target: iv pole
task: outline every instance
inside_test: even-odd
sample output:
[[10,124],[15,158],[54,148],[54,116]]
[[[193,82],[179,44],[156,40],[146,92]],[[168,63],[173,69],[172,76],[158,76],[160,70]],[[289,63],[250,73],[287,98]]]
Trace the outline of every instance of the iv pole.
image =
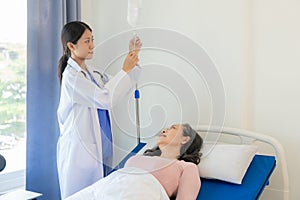
[[[141,0],[128,0],[128,7],[127,20],[128,24],[134,28],[133,32],[134,38],[134,45],[133,49],[135,49],[135,38],[137,34],[135,29],[136,27],[139,15],[139,11],[141,7]],[[139,105],[140,93],[138,89],[138,85],[136,82],[136,88],[134,93],[136,113],[136,119],[137,137],[137,144],[140,144],[140,118]]]
[[136,84],[135,96],[136,112],[136,119],[137,135],[137,144],[141,143],[140,142],[140,118],[139,105],[140,93],[138,89],[138,84]]

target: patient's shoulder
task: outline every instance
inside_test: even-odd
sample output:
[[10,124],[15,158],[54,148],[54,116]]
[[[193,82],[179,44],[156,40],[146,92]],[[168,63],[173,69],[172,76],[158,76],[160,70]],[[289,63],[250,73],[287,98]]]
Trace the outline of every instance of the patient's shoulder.
[[183,161],[184,160],[181,160],[177,162],[179,163],[177,164],[181,165],[185,170],[185,168],[190,169],[197,170],[198,172],[198,167],[195,163]]
[[126,160],[125,167],[128,166],[132,166],[132,164],[134,164],[138,163],[143,162],[143,160],[147,159],[148,156],[138,155],[133,155],[135,156],[131,156],[127,161]]

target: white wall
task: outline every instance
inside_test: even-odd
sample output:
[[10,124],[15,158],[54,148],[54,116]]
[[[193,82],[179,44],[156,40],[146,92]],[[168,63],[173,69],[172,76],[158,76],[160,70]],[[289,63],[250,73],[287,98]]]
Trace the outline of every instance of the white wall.
[[[300,81],[299,77],[300,39],[300,29],[299,20],[300,0],[229,0],[225,1],[219,0],[191,0],[187,1],[171,0],[149,0],[144,2],[139,27],[158,27],[173,30],[186,36],[202,47],[213,61],[222,78],[226,100],[217,103],[226,105],[225,126],[244,128],[257,131],[273,136],[282,143],[286,151],[290,180],[290,199],[300,199],[300,193],[297,182],[300,178],[298,171],[300,163],[296,150],[296,146],[300,139],[298,132],[299,124],[295,121],[299,119],[300,103]],[[154,81],[161,81],[164,77],[156,76],[151,67],[150,62],[159,63],[175,69],[170,71],[183,73],[183,78],[190,79],[186,83],[190,84],[198,94],[191,101],[179,94],[181,106],[178,112],[173,108],[179,105],[170,94],[161,88],[154,87],[142,88],[141,116],[143,129],[142,134],[152,134],[163,126],[178,120],[186,121],[193,120],[179,112],[195,108],[194,99],[199,100],[197,120],[202,124],[210,123],[213,113],[209,92],[205,86],[205,81],[200,79],[199,84],[195,86],[196,78],[192,76],[193,72],[190,66],[177,57],[160,51],[143,51],[141,55],[141,64],[150,66],[142,76],[141,85],[146,79],[158,78]],[[95,41],[99,43],[112,36],[131,29],[126,21],[127,11],[127,1],[113,0],[84,0],[82,4],[82,18],[92,26],[94,31]],[[134,104],[132,97],[118,107],[113,113],[114,125],[114,136],[118,149],[129,150],[134,144]],[[261,199],[283,199],[276,191],[267,190]],[[177,92],[171,77],[178,77],[174,80],[182,79],[175,74],[165,75],[167,82],[161,82]],[[155,42],[145,35],[144,42],[146,46]],[[276,176],[271,180],[280,188],[280,178]],[[122,65],[122,57],[112,63],[118,66]],[[126,49],[127,41],[119,43],[121,49]],[[97,65],[102,62],[97,58],[91,64]],[[125,122],[120,122],[120,118],[126,118]],[[137,32],[143,38],[143,31]],[[160,38],[164,40],[168,38]]]
[[279,140],[284,146],[286,151],[290,182],[290,200],[300,199],[299,183],[300,175],[299,171],[300,167],[300,158],[298,152],[298,143],[300,140],[299,128],[300,110],[300,81],[299,77],[300,73],[300,37],[300,25],[299,21],[300,15],[300,1],[296,0],[279,0],[275,1],[267,0],[262,1],[256,0],[253,12],[253,21],[255,25],[253,37],[254,45],[254,57],[253,62],[255,69],[254,90],[255,90],[254,113],[254,125],[253,129],[270,134]]

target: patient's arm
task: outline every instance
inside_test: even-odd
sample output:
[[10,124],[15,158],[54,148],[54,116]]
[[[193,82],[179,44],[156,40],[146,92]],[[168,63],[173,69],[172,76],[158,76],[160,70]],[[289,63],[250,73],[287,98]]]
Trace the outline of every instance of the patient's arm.
[[177,193],[176,200],[194,200],[196,199],[200,189],[201,183],[197,165],[193,164],[188,164],[184,169],[181,177],[179,182],[178,189]]

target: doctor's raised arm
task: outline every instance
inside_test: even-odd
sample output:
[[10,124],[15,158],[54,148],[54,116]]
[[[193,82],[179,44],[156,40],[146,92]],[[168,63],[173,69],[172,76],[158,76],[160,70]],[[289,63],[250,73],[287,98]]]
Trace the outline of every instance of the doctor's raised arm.
[[112,149],[112,137],[109,110],[128,94],[133,90],[141,70],[137,64],[139,60],[138,54],[142,44],[138,36],[131,40],[129,46],[129,51],[119,72],[115,76],[110,77],[85,64],[86,59],[92,59],[94,51],[94,46],[92,30],[86,23],[79,21],[74,21],[65,24],[61,32],[61,41],[63,49],[63,55],[59,61],[58,70],[58,77],[60,82],[61,88],[60,100],[57,112],[60,131],[60,135],[57,146],[57,163],[61,195],[63,199],[88,186],[107,175],[111,171],[113,154]]

